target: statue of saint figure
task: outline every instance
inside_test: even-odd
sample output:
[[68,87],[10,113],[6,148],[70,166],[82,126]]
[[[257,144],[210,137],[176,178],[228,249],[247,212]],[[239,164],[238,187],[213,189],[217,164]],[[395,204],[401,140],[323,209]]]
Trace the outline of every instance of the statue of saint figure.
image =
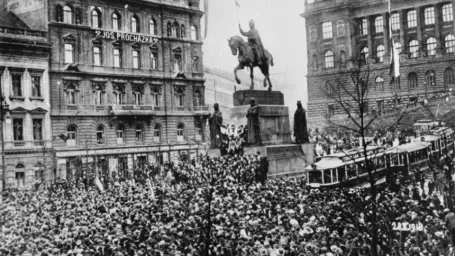
[[223,121],[222,113],[219,111],[219,107],[218,103],[214,103],[214,113],[211,114],[209,118],[210,131],[211,147],[214,148],[218,148],[221,146],[222,140],[221,128]]
[[258,31],[255,26],[255,22],[252,18],[249,23],[250,30],[248,31],[243,31],[239,23],[239,27],[240,33],[244,36],[248,38],[248,42],[252,48],[255,60],[252,62],[257,62],[258,66],[260,66],[264,63],[266,63],[264,49],[261,38]]
[[250,108],[248,109],[247,116],[248,121],[247,124],[247,133],[248,145],[262,145],[260,134],[259,112],[259,108],[254,98],[250,98]]
[[306,112],[306,111],[303,107],[301,101],[297,101],[297,110],[295,111],[294,120],[294,130],[295,142],[298,143],[308,143],[309,141],[309,137],[307,129]]

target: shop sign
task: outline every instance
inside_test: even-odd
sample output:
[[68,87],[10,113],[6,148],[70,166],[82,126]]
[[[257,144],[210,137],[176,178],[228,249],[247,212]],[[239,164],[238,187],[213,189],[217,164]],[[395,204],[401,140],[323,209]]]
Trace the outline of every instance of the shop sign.
[[128,42],[144,43],[149,44],[153,44],[157,43],[158,39],[158,38],[150,36],[141,35],[135,34],[121,33],[123,32],[108,31],[96,30],[95,33],[96,37],[99,38],[114,40]]

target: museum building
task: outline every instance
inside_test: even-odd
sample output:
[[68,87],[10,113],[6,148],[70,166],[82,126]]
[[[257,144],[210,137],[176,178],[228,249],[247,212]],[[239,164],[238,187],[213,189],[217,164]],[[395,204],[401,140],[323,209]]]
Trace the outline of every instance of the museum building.
[[60,178],[76,175],[78,169],[90,171],[111,171],[126,175],[138,164],[174,161],[193,158],[206,147],[206,122],[209,112],[204,99],[204,84],[200,29],[200,20],[203,12],[199,10],[199,0],[169,0],[165,1],[145,0],[128,1],[90,0],[58,0],[36,1],[36,7],[21,6],[21,2],[10,0],[9,9],[35,26],[44,26],[49,32],[48,38],[52,44],[49,75],[50,81],[52,132],[56,138],[53,142]]
[[[381,0],[315,0],[310,2],[306,0],[304,13],[300,15],[306,20],[306,30],[308,65],[307,81],[308,85],[308,123],[310,128],[328,126],[328,119],[341,117],[345,114],[341,108],[337,108],[330,96],[333,77],[350,69],[350,60],[360,60],[368,65],[370,69],[368,101],[365,105],[367,112],[373,110],[381,113],[384,108],[415,102],[420,98],[425,98],[437,93],[452,92],[455,81],[454,75],[455,45],[454,20],[453,15],[455,6],[452,1],[430,0],[418,0],[414,1],[396,0],[391,1],[391,14],[388,13],[388,2]],[[390,75],[390,63],[391,41],[391,36],[399,54],[400,72],[398,79],[393,79]]]
[[[50,104],[48,63],[50,46],[47,40],[47,32],[39,30],[33,30],[12,13],[0,11],[0,71],[1,101],[3,113],[1,121],[2,135],[1,143],[3,156],[0,160],[0,170],[5,181],[5,188],[31,188],[35,182],[50,181],[54,178],[54,169],[55,164],[52,152],[51,133]],[[5,168],[5,178],[1,166]],[[0,183],[0,190],[4,186]]]

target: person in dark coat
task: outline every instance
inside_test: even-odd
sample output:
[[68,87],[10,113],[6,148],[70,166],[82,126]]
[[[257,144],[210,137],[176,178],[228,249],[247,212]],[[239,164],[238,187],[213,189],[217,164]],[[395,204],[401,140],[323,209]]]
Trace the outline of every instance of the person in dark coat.
[[294,130],[295,142],[298,143],[307,143],[309,142],[309,138],[307,128],[306,114],[306,110],[303,107],[301,101],[297,101],[297,110],[295,111],[294,118]]

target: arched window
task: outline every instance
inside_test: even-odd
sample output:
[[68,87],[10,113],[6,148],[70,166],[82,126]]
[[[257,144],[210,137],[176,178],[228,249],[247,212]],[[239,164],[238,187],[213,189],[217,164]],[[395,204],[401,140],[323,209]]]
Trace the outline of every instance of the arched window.
[[63,7],[61,5],[57,5],[56,8],[55,18],[57,22],[63,22],[63,15],[64,17],[63,11]]
[[436,39],[434,37],[430,37],[429,39],[428,37],[426,44],[427,42],[427,50],[428,56],[432,56],[436,54]]
[[445,45],[446,53],[454,53],[455,51],[455,39],[454,35],[450,34],[446,36],[444,42],[445,40]]
[[325,52],[324,56],[324,60],[325,68],[333,68],[334,66],[334,55],[332,51],[329,50]]
[[198,40],[197,34],[197,30],[196,26],[192,25],[191,28],[191,40]]
[[97,128],[96,132],[97,144],[104,144],[105,142],[105,133],[104,135],[105,130],[103,125],[99,125]]
[[449,67],[450,68],[445,69],[444,74],[444,86],[447,91],[449,88],[453,88],[455,84],[455,78],[454,71],[453,69]]
[[116,12],[115,11],[112,15],[112,29],[115,30],[120,30],[121,26],[121,18],[120,14],[119,14]]
[[176,22],[174,22],[172,26],[172,37],[179,38],[180,36],[180,27],[178,23]]
[[167,36],[170,37],[172,36],[172,25],[169,21],[167,24]]
[[92,27],[97,28],[101,28],[102,24],[101,13],[99,9],[96,8],[92,10],[92,15],[91,19],[92,23]]
[[409,49],[411,56],[409,57],[413,58],[417,58],[418,56],[418,52],[419,44],[417,40],[413,40],[411,41],[410,41],[409,45]]
[[156,35],[156,28],[155,21],[152,17],[149,22],[149,30],[151,35]]
[[25,183],[25,168],[24,164],[20,163],[19,162],[16,166],[15,175],[16,183],[17,187],[24,187]]
[[184,124],[180,123],[177,126],[177,141],[179,142],[183,142],[184,140]]
[[160,97],[160,93],[158,88],[156,87],[155,87],[152,92],[152,98],[154,107],[155,106],[160,106],[161,104]]
[[384,80],[381,76],[377,76],[375,80],[376,88],[377,91],[384,91]]
[[77,133],[77,129],[75,125],[69,125],[67,129],[67,138],[66,142],[68,147],[72,146],[76,146]]
[[96,85],[93,92],[94,100],[94,104],[97,105],[104,105],[104,88],[100,85]]
[[135,128],[135,138],[137,143],[142,143],[143,141],[143,126],[141,124],[137,124]]
[[186,34],[185,26],[183,23],[180,28],[180,36],[181,38],[185,38]]
[[73,13],[72,8],[68,6],[64,6],[63,9],[63,20],[65,23],[72,24],[73,22]]
[[123,124],[119,124],[117,127],[116,135],[117,139],[117,144],[124,144],[125,140],[124,141],[125,133],[125,125]]
[[436,86],[435,73],[433,70],[430,70],[426,72],[425,77],[426,86],[427,88],[434,87]]
[[410,74],[409,72],[408,79],[408,88],[413,89],[418,88],[418,78],[416,73],[415,72],[411,72]]
[[140,27],[139,18],[135,15],[131,17],[131,32],[134,33],[139,33],[140,31]]
[[364,47],[361,51],[361,58],[362,62],[366,63],[369,57],[369,51],[368,47]]
[[184,94],[182,89],[180,88],[178,89],[177,90],[175,96],[176,94],[176,100],[177,106],[184,106]]
[[379,45],[377,48],[376,54],[379,62],[383,62],[384,60],[383,55],[384,57],[385,47],[383,45]]
[[155,124],[154,129],[154,142],[159,143],[161,140],[161,125],[159,124]]

